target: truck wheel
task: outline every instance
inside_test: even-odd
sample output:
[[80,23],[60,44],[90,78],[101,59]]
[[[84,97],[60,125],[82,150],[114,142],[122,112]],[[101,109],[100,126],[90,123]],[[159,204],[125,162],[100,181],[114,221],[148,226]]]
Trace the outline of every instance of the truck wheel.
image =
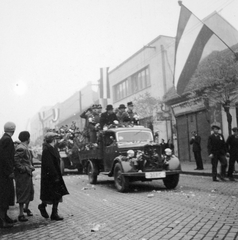
[[179,174],[175,174],[173,175],[169,175],[164,179],[163,180],[164,184],[167,189],[172,189],[176,188],[177,185],[179,181]]
[[60,168],[62,176],[64,175],[65,171],[65,166],[64,161],[61,157],[60,159]]
[[97,180],[97,169],[95,164],[91,161],[88,162],[87,170],[89,182],[91,184],[96,184]]
[[116,163],[114,170],[114,177],[115,185],[118,191],[120,192],[124,192],[128,189],[129,185],[129,179],[123,175],[122,176],[123,171],[121,165],[118,163]]

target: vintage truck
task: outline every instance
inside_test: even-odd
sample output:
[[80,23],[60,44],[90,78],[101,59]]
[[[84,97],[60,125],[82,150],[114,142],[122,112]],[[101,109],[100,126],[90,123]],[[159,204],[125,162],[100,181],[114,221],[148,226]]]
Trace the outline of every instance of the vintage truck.
[[167,156],[161,156],[160,146],[154,142],[152,131],[148,128],[141,126],[135,126],[133,127],[123,127],[111,128],[100,133],[98,146],[91,149],[80,151],[78,161],[75,157],[75,164],[81,164],[87,172],[90,184],[96,184],[99,173],[114,177],[115,186],[119,192],[124,192],[128,190],[129,183],[133,181],[148,181],[162,179],[164,184],[168,189],[172,189],[176,187],[179,181],[179,177],[181,170],[180,160],[175,155]]

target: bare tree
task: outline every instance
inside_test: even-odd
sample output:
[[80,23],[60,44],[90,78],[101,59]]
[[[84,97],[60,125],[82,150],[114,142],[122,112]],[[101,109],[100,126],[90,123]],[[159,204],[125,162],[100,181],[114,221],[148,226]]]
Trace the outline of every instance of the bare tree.
[[217,51],[212,53],[206,58],[200,64],[194,74],[186,90],[187,93],[190,92],[190,97],[200,96],[206,100],[207,107],[216,105],[220,103],[226,113],[228,124],[228,130],[231,135],[232,117],[230,113],[230,106],[235,105],[238,99],[238,62],[234,59],[234,55],[232,54],[230,50],[225,50],[220,52]]
[[146,118],[149,124],[153,129],[153,124],[156,118],[156,114],[160,108],[161,102],[162,101],[158,98],[153,97],[149,92],[144,93],[146,94],[142,94],[138,96],[138,97],[134,99],[135,110],[141,119],[145,119]]

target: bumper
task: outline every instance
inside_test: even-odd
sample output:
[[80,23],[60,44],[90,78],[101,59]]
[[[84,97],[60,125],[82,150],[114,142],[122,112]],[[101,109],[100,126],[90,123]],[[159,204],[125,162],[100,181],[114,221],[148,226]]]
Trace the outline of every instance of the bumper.
[[[146,178],[146,172],[128,172],[126,173],[122,173],[123,176],[128,177],[144,178],[147,179],[162,179],[166,177],[160,177],[150,178]],[[179,174],[183,171],[180,170],[173,170],[169,171],[157,171],[160,172],[165,172],[165,176]]]

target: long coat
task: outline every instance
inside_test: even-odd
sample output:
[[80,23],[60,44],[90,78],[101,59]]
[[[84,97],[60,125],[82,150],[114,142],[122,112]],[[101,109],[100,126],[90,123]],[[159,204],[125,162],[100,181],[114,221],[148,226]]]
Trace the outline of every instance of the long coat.
[[61,197],[67,194],[69,194],[64,182],[60,169],[60,158],[59,154],[56,149],[57,148],[53,148],[50,144],[44,143],[43,146],[42,158],[41,167],[41,182],[40,199],[45,202],[47,203],[51,203],[54,201],[58,201],[62,198]]
[[33,166],[32,163],[32,155],[29,149],[28,148],[27,144],[23,143],[20,143],[16,148],[14,160],[15,160],[15,167],[14,174],[15,172],[16,189],[17,203],[26,203],[33,200],[34,196],[34,191],[32,177]]
[[6,133],[5,133],[0,140],[0,208],[4,209],[8,209],[9,207],[14,205],[14,200],[15,196],[14,195],[14,188],[13,179],[9,178],[9,175],[13,173],[14,169],[14,154],[15,150],[13,141],[12,140],[11,136]]
[[114,119],[115,120],[119,120],[118,119],[115,113],[108,114],[108,112],[105,112],[101,114],[100,122],[100,126],[102,130],[104,126],[105,125],[109,125],[113,124]]
[[218,154],[225,155],[227,151],[226,144],[224,138],[225,137],[221,134],[216,134],[218,135],[213,134],[209,136],[208,141],[207,147],[209,156],[211,154]]
[[193,152],[197,152],[201,151],[201,144],[200,146],[201,141],[201,137],[197,135],[198,136],[196,136],[190,140],[190,144],[192,144],[193,150]]

